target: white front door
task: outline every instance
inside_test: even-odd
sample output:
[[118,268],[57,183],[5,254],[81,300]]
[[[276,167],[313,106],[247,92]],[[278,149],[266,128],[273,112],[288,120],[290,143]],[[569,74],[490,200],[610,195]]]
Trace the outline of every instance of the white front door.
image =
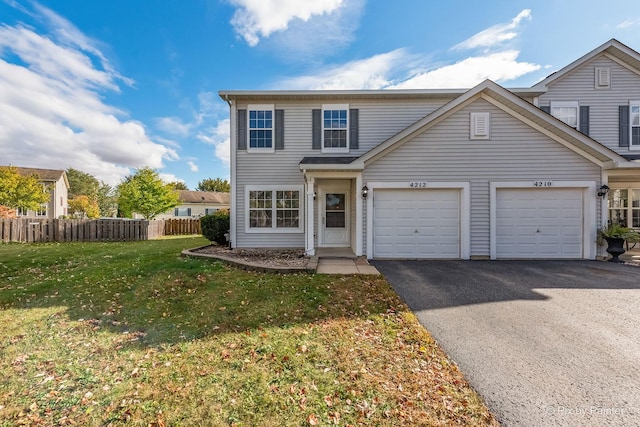
[[342,188],[338,187],[332,188],[321,189],[319,220],[320,237],[319,246],[330,247],[345,247],[350,246],[349,213],[350,195],[347,187]]

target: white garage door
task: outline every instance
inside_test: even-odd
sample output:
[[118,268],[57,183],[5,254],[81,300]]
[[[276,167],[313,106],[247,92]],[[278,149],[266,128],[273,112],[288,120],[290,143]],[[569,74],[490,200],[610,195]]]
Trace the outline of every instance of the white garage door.
[[584,213],[582,195],[582,190],[578,189],[498,189],[496,193],[496,258],[544,259],[583,258],[583,217]]
[[447,189],[410,190],[400,189],[374,191],[373,240],[373,256],[377,258],[406,258],[411,259],[426,258],[460,258],[460,191]]

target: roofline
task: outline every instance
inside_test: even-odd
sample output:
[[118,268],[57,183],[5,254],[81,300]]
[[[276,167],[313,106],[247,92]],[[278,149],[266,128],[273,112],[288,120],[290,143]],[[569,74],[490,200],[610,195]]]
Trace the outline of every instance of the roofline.
[[640,61],[640,54],[638,52],[614,38],[613,38],[580,57],[569,64],[554,72],[533,86],[532,89],[537,89],[542,91],[546,91],[546,87],[551,83],[567,74],[580,65],[590,60],[596,56],[606,51],[608,48],[613,47]]
[[345,171],[364,171],[364,162],[359,160],[355,160],[354,162],[347,164],[304,164],[300,163],[298,168],[302,171],[330,171],[334,170]]
[[[456,89],[395,89],[373,90],[220,90],[218,93],[221,98],[226,101],[233,100],[249,100],[264,99],[281,100],[302,99],[306,100],[311,99],[339,99],[343,98],[360,99],[400,98],[404,99],[437,98],[447,97],[454,98],[466,93],[469,89],[467,88],[458,88]],[[545,92],[535,88],[511,88],[510,91],[518,96],[522,96],[535,97],[543,94]]]
[[[414,135],[423,131],[425,127],[448,115],[452,111],[462,107],[468,102],[487,91],[512,99],[521,108],[553,125],[560,131],[573,137],[592,149],[607,157],[617,165],[629,163],[623,157],[611,149],[576,130],[565,125],[566,129],[560,127],[561,122],[544,112],[532,104],[516,96],[508,90],[492,81],[487,79],[457,98],[444,105],[427,116],[414,123],[361,156],[359,160],[365,164],[369,161],[378,157],[401,141],[406,141]],[[573,144],[576,149],[583,153],[583,157],[592,157],[583,149]],[[604,165],[607,161],[598,160]]]

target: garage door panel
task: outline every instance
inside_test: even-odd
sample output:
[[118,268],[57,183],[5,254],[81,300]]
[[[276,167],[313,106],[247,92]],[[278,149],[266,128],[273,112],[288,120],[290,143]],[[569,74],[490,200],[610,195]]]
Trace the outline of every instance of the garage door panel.
[[496,189],[496,258],[533,258],[548,259],[583,258],[583,215],[584,209],[581,189],[562,188],[542,189],[531,189],[516,188],[512,189]]
[[387,190],[383,189],[374,191],[373,257],[384,258],[460,258],[460,190]]

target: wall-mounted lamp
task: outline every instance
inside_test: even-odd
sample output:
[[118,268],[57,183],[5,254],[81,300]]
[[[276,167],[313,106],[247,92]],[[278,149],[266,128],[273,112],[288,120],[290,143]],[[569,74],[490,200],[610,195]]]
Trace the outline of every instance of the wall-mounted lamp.
[[604,185],[600,186],[597,193],[598,197],[605,198],[609,190],[609,188],[607,185]]
[[313,200],[316,200],[317,194],[314,190],[313,195]]
[[362,198],[365,199],[367,198],[369,189],[368,188],[366,185],[362,187]]

